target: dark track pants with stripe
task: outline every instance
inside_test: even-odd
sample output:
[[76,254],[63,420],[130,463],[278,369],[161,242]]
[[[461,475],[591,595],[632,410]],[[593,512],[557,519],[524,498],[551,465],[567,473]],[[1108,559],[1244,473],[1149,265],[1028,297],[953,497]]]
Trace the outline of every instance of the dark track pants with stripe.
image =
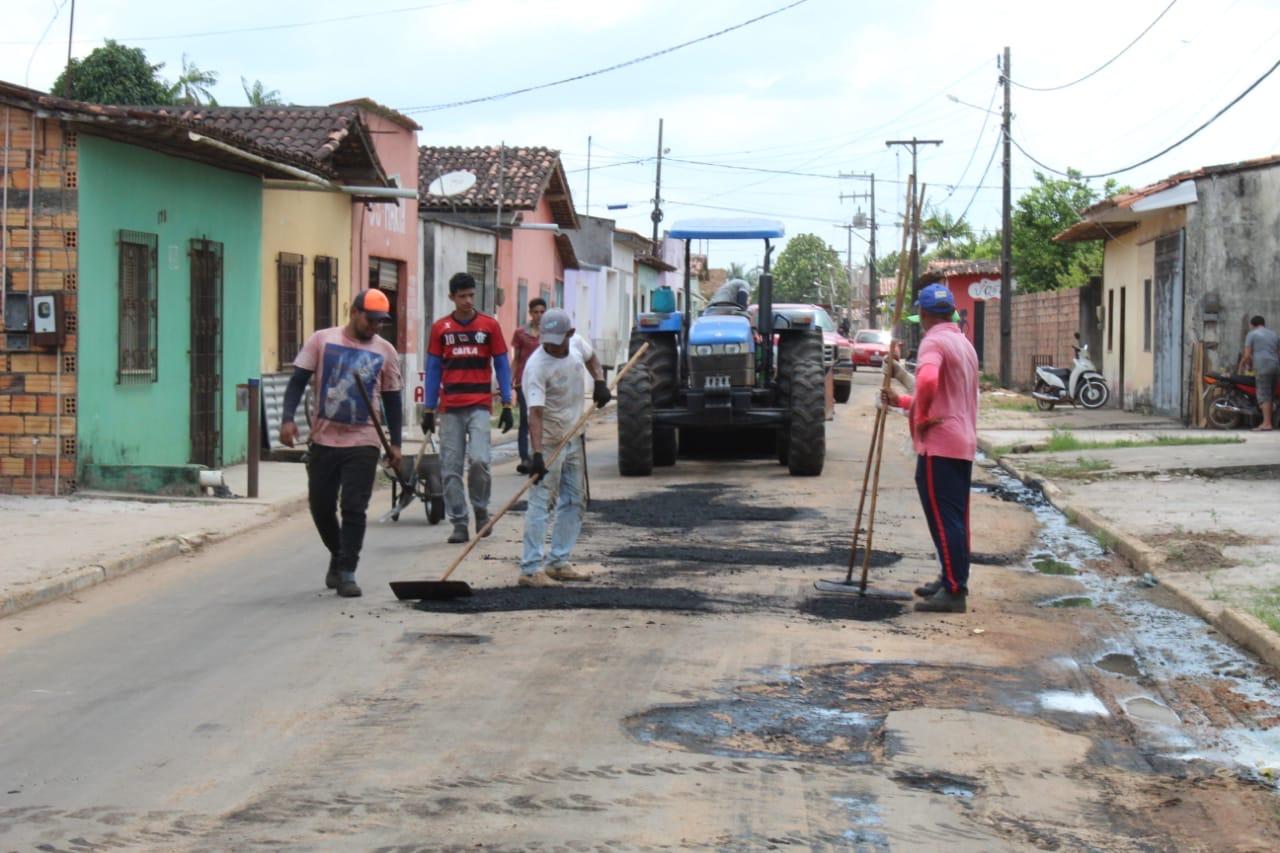
[[971,545],[969,523],[969,511],[972,461],[937,456],[919,455],[915,479],[922,505],[941,565],[941,578],[948,589],[954,593],[968,590]]

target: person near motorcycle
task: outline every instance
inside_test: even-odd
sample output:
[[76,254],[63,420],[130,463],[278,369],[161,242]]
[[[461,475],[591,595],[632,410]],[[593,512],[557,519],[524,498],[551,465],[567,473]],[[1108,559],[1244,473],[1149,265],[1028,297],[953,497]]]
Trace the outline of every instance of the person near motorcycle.
[[916,304],[924,334],[920,344],[914,395],[896,395],[887,390],[882,391],[883,404],[908,409],[912,438],[918,456],[916,478],[921,503],[941,566],[940,578],[915,590],[923,598],[914,609],[929,612],[966,612],[971,549],[969,523],[970,486],[976,447],[979,366],[976,351],[952,317],[955,307],[953,295],[944,284],[931,284],[921,289]]
[[1238,365],[1238,372],[1243,373],[1251,367],[1254,373],[1257,398],[1263,415],[1263,423],[1253,429],[1257,431],[1273,431],[1274,388],[1280,366],[1280,336],[1266,326],[1263,316],[1256,315],[1251,318],[1251,331],[1246,335],[1244,351]]

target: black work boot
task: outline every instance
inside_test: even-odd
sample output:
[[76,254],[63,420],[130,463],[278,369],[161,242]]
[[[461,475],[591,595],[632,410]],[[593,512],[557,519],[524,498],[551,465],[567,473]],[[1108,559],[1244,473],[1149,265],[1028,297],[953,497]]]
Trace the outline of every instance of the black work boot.
[[337,589],[339,582],[339,570],[337,566],[337,555],[331,555],[325,579],[326,588],[331,589]]
[[362,590],[356,582],[354,571],[344,571],[339,573],[339,577],[337,585],[337,595],[341,597],[352,598],[362,596]]
[[458,522],[454,524],[452,534],[448,537],[447,542],[455,544],[460,543],[466,543],[469,539],[468,525],[464,522]]
[[931,596],[915,603],[914,608],[916,612],[966,613],[967,608],[967,593],[963,590],[955,594],[944,586]]
[[[478,534],[489,521],[489,515],[487,510],[475,509],[475,515],[476,529]],[[483,536],[488,537],[491,533],[491,531],[486,531]]]
[[945,585],[943,581],[940,577],[921,585],[914,590],[915,595],[922,598],[929,598],[935,594]]

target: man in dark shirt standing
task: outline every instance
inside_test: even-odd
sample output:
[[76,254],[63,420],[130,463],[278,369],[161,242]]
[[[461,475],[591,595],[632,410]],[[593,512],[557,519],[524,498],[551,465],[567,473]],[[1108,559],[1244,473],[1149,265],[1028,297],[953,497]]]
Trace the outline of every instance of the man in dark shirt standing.
[[[476,279],[466,273],[457,273],[449,280],[450,298],[456,310],[434,323],[429,337],[424,394],[423,431],[435,430],[437,405],[441,410],[440,424],[442,469],[447,514],[454,527],[447,541],[460,544],[469,540],[467,503],[468,491],[478,532],[487,522],[491,483],[490,464],[490,426],[493,374],[497,375],[503,407],[498,424],[504,434],[513,427],[511,374],[503,332],[495,318],[475,310]],[[470,456],[466,491],[462,480],[464,460]]]

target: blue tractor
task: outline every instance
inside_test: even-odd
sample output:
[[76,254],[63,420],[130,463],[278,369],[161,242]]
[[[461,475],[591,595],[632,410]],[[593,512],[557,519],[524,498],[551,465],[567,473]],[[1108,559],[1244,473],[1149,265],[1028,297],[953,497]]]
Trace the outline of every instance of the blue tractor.
[[[753,431],[771,437],[780,463],[787,465],[792,476],[818,476],[825,462],[825,376],[822,334],[810,312],[774,312],[770,264],[774,241],[785,235],[781,222],[755,219],[703,219],[677,223],[668,236],[685,241],[683,312],[677,312],[673,293],[668,288],[654,291],[651,312],[639,315],[629,343],[632,354],[647,341],[651,349],[618,384],[618,457],[622,476],[649,476],[655,466],[675,465],[682,432],[723,433]],[[745,286],[733,283],[719,290],[698,318],[691,317],[690,268],[692,240],[764,240],[764,256],[756,315],[748,311],[749,295]]]

